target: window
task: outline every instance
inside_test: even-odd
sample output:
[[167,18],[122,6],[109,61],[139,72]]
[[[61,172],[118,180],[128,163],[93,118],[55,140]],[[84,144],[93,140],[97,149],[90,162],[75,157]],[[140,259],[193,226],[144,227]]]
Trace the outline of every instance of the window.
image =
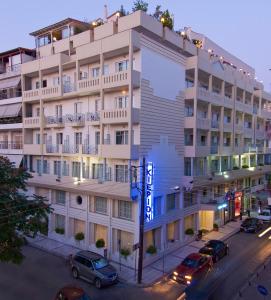
[[124,60],[124,61],[117,62],[116,65],[116,72],[121,72],[127,70],[128,68],[129,63],[128,60]]
[[74,103],[74,113],[77,114],[82,113],[82,102],[78,102]]
[[185,133],[185,146],[193,146],[193,134],[187,133]]
[[39,37],[36,41],[38,42],[36,42],[38,47],[37,48],[51,43],[51,35],[49,34],[47,35]]
[[62,116],[62,105],[56,105],[55,108],[55,113],[57,118],[61,118]]
[[39,117],[40,115],[40,108],[38,108],[40,107],[36,108],[36,116]]
[[206,144],[206,136],[201,136],[200,139],[200,144],[201,146],[205,146]]
[[89,165],[86,165],[86,163],[83,163],[82,177],[86,179],[89,179]]
[[100,99],[96,99],[95,102],[95,112],[101,111],[100,110]]
[[227,124],[231,122],[231,116],[224,116],[224,124]]
[[35,88],[38,89],[40,88],[40,83],[41,82],[37,81],[35,83]]
[[40,134],[38,133],[36,133],[36,144],[40,144],[41,142],[40,138]]
[[122,145],[126,144],[127,146],[128,142],[128,131],[116,131],[116,144],[118,145]]
[[88,79],[88,73],[86,72],[80,71],[80,80]]
[[176,194],[174,193],[170,194],[167,195],[166,208],[167,211],[174,210],[176,207]]
[[65,191],[60,191],[56,190],[55,193],[55,202],[58,204],[65,205],[66,195]]
[[59,79],[59,77],[53,77],[53,86],[58,86],[60,84]]
[[65,216],[59,215],[60,214],[55,214],[55,228],[63,228],[64,230],[65,226]]
[[80,162],[72,162],[72,177],[75,177],[80,178],[80,172],[81,174],[80,170],[81,168],[80,166]]
[[161,214],[161,205],[162,197],[160,196],[158,197],[154,197],[153,202],[153,214],[154,218],[160,216]]
[[119,200],[118,201],[118,216],[119,218],[131,220],[132,218],[132,202],[125,201]]
[[36,163],[37,161],[37,173],[40,174],[42,173],[41,164],[41,160],[39,159],[37,159]]
[[119,96],[121,97],[117,97],[116,100],[116,105],[115,105],[117,109],[123,109],[128,107],[128,96]]
[[98,179],[103,178],[103,164],[92,164],[92,179]]
[[63,161],[62,175],[65,176],[69,176],[69,165],[67,161]]
[[194,110],[192,106],[185,106],[185,116],[187,117],[191,117],[195,114],[193,112]]
[[230,146],[231,141],[230,138],[231,137],[224,137],[224,146],[228,146],[226,147]]
[[116,176],[115,178],[116,182],[128,182],[128,165],[116,165],[115,168],[116,173],[115,171]]
[[76,198],[76,203],[79,205],[81,205],[83,201],[82,196],[78,195]]
[[54,175],[57,175],[59,178],[61,175],[61,161],[54,161]]
[[184,157],[184,176],[189,176],[193,175],[191,173],[191,159],[190,157],[186,157],[185,159]]
[[94,202],[95,200],[94,205],[94,211],[97,213],[106,214],[107,212],[107,199],[102,197],[95,197]]
[[99,77],[100,72],[100,68],[98,67],[94,68],[92,68],[92,77],[97,78],[95,77]]
[[49,174],[50,172],[49,166],[49,162],[47,160],[43,160],[43,173],[45,174]]
[[103,70],[103,75],[109,75],[109,66],[108,65],[104,65]]
[[47,80],[43,80],[42,83],[42,88],[48,87],[47,86]]

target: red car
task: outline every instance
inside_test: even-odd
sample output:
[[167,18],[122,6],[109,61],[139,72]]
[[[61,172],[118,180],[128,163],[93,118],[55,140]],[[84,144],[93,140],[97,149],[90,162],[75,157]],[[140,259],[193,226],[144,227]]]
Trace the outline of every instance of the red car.
[[173,280],[183,283],[187,285],[190,285],[193,280],[198,279],[205,274],[212,268],[213,264],[212,257],[210,256],[198,253],[192,253],[185,258],[181,264],[177,267],[172,276]]
[[68,285],[60,289],[55,297],[55,300],[90,300],[89,296],[85,293],[83,289],[77,286],[72,285]]

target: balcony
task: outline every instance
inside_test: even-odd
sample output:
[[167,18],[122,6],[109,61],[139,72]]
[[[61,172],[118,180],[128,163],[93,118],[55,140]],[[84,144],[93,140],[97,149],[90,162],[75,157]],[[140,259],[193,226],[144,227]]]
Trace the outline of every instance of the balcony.
[[[105,89],[113,89],[117,87],[125,86],[129,85],[130,79],[129,73],[128,71],[125,71],[121,72],[117,72],[113,74],[104,76],[102,78],[102,87]],[[140,72],[134,70],[132,71],[133,85],[135,87],[139,87],[140,85]]]
[[27,102],[37,101],[41,98],[40,97],[39,89],[35,89],[37,90],[32,90],[24,91],[22,95],[23,99],[23,101],[29,101]]
[[39,117],[27,117],[23,119],[23,122],[24,128],[40,128],[41,124],[40,120],[42,119]]
[[60,86],[52,86],[54,87],[49,87],[41,88],[41,95],[42,99],[47,99],[60,97],[61,95],[61,91]]
[[259,139],[265,139],[266,135],[265,130],[263,129],[257,129],[256,132],[256,138]]
[[244,129],[244,128],[243,124],[237,123],[239,124],[235,124],[235,129],[236,133],[242,133]]
[[97,93],[100,89],[101,88],[100,84],[100,80],[99,78],[95,78],[93,79],[89,79],[79,80],[77,84],[77,88],[78,92],[83,93]]
[[44,153],[49,154],[58,154],[62,153],[62,146],[61,144],[57,145],[47,144],[42,145],[44,146]]
[[85,119],[86,125],[99,125],[100,123],[100,113],[98,112],[93,113],[89,112],[87,112],[85,116]]
[[53,116],[49,116],[45,117],[45,127],[50,128],[60,128],[64,127],[63,117]]
[[95,146],[84,144],[82,146],[82,154],[93,155],[97,155],[98,153],[98,149],[99,147],[97,145]]
[[250,128],[245,127],[244,130],[244,136],[247,137],[252,137],[253,135],[253,130],[254,129]]
[[130,153],[130,145],[117,145],[107,144],[109,145],[104,144],[99,146],[101,146],[101,157],[112,158],[114,158],[119,159],[117,158],[126,159],[138,159],[139,157],[139,146],[137,145],[132,145],[131,154]]
[[38,144],[24,144],[23,147],[23,153],[27,155],[41,155],[42,151],[42,145]]
[[210,155],[210,146],[206,146],[198,145],[196,146],[185,146],[185,156],[188,157],[199,157],[206,156]]
[[[105,124],[113,124],[128,123],[129,121],[129,117],[128,108],[124,108],[126,109],[105,110],[101,112],[101,122]],[[133,108],[132,112],[133,114],[133,123],[139,123],[139,109]]]
[[231,123],[224,123],[223,126],[223,130],[226,132],[232,132],[233,130],[233,124]]
[[220,122],[217,120],[211,120],[211,129],[219,129],[220,127]]
[[218,154],[218,145],[217,144],[215,145],[211,145],[210,153],[213,154]]
[[76,144],[78,145],[72,145],[65,143],[62,146],[62,153],[65,154],[77,154],[82,153],[82,145]]
[[232,155],[233,152],[232,147],[233,146],[227,145],[223,145],[222,149],[221,147],[220,149],[220,153],[218,154],[228,156]]
[[5,142],[0,142],[0,153],[1,155],[16,154],[22,154],[22,143],[20,142],[13,141],[9,142],[7,141],[3,141]]
[[19,76],[21,73],[21,64],[17,64],[15,65],[7,66],[6,69],[3,69],[1,70],[0,79],[1,80],[5,78],[10,77]]
[[78,113],[74,114],[69,114],[65,115],[64,120],[65,118],[65,123],[71,124],[72,127],[80,127],[85,126],[85,115],[82,113]]

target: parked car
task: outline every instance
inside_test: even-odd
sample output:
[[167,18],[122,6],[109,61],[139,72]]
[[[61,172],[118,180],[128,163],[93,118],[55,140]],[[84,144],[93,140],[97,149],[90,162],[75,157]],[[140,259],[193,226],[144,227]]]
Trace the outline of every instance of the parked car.
[[247,218],[247,219],[243,221],[241,225],[240,230],[246,232],[254,233],[262,229],[263,228],[263,224],[262,220],[260,220],[256,218]]
[[257,218],[260,220],[262,220],[264,222],[271,222],[271,210],[269,209],[263,209],[259,214]]
[[211,269],[213,265],[212,257],[208,255],[206,255],[199,253],[193,253],[189,255],[188,255],[183,261],[176,269],[173,273],[172,278],[176,281],[184,284],[189,285],[194,281],[198,279],[199,279]]
[[207,242],[204,247],[202,247],[199,251],[199,253],[209,255],[212,257],[213,262],[217,262],[220,259],[229,254],[229,246],[225,243],[223,241],[217,240],[211,240]]
[[59,290],[55,297],[55,300],[90,300],[90,297],[86,294],[82,288],[72,285],[67,285]]
[[89,281],[93,282],[98,289],[104,286],[116,283],[118,280],[118,275],[116,270],[113,266],[109,264],[108,260],[102,256],[96,253],[88,251],[80,251],[73,256],[72,255],[71,262],[71,266],[72,274],[75,279],[80,277]]

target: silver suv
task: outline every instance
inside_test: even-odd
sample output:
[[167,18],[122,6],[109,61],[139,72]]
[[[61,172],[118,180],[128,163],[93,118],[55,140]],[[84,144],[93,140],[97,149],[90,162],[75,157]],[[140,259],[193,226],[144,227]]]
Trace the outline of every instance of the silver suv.
[[86,280],[93,282],[98,290],[103,286],[114,284],[118,281],[118,275],[115,268],[109,264],[108,260],[102,256],[93,252],[87,251],[80,251],[71,257],[71,266],[72,274],[75,279],[80,277]]

